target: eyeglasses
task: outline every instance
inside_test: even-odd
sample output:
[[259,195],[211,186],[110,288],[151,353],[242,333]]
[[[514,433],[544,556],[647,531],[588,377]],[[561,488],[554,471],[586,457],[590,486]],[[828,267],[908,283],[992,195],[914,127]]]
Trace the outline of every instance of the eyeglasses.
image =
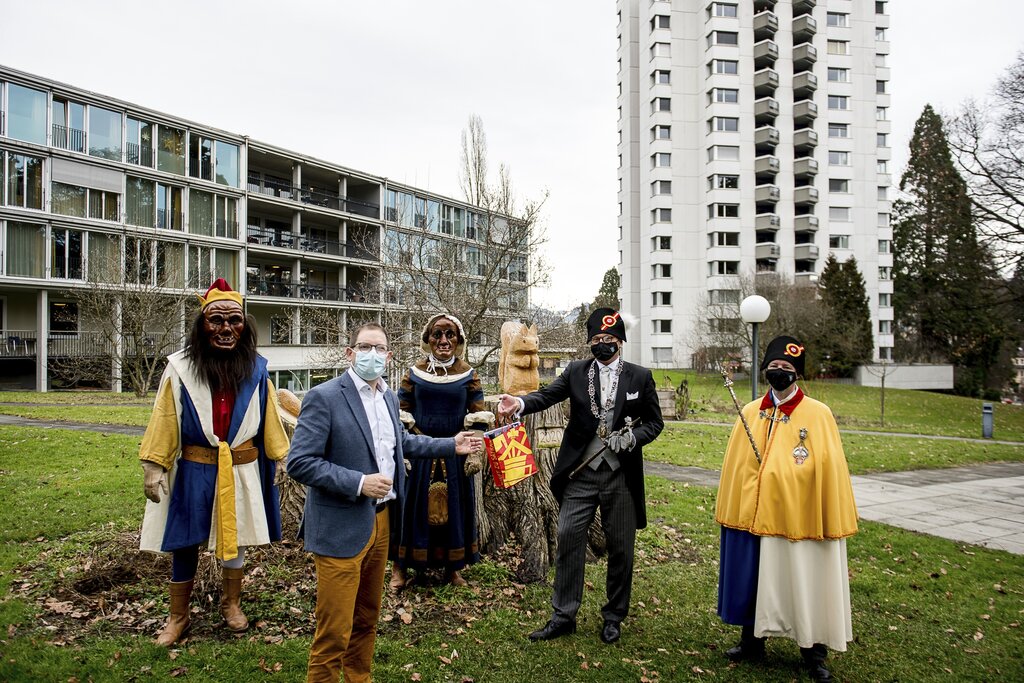
[[618,342],[617,338],[611,335],[598,335],[591,338],[590,342],[591,344],[604,343],[609,344]]
[[380,345],[374,345],[367,343],[357,343],[352,348],[358,352],[367,352],[371,350],[375,350],[379,354],[383,355],[389,352],[388,346],[382,344]]
[[432,339],[439,340],[442,338],[453,340],[458,339],[458,332],[454,330],[434,330],[430,336]]
[[214,314],[209,316],[204,316],[207,323],[216,328],[222,327],[225,323],[232,327],[244,324],[245,318],[241,315],[232,315],[226,318],[221,315]]

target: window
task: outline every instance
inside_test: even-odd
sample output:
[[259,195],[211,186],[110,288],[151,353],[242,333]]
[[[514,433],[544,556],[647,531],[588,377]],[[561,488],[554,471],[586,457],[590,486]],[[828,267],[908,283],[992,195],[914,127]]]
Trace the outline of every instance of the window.
[[738,32],[720,31],[713,31],[708,35],[707,42],[708,46],[719,45],[735,46],[738,45]]
[[656,153],[651,155],[652,163],[652,167],[671,167],[671,153]]
[[828,54],[837,55],[849,55],[849,41],[833,40],[827,40],[827,50]]
[[888,293],[879,293],[878,298],[878,303],[879,307],[892,307],[892,294]]
[[651,131],[652,133],[652,140],[667,140],[671,138],[671,126],[665,125],[657,125],[652,127]]
[[882,14],[886,13],[886,4],[887,4],[885,0],[876,0],[875,5],[875,14]]
[[740,321],[734,318],[710,318],[708,321],[709,330],[714,333],[732,334],[739,331],[739,325]]
[[665,208],[656,208],[651,211],[651,220],[655,223],[671,223],[671,209]]
[[888,174],[888,160],[878,160],[876,163],[876,173],[881,174]]
[[887,107],[876,107],[876,120],[881,121],[888,120]]
[[846,83],[850,82],[850,69],[846,68],[834,68],[830,67],[827,71],[827,81],[834,82]]
[[47,140],[46,120],[47,94],[43,92],[12,83],[7,84],[7,136],[16,139],[45,146]]
[[891,241],[883,239],[878,241],[878,253],[882,254],[886,254],[891,253]]
[[157,161],[158,170],[181,175],[185,175],[185,131],[177,129],[161,124],[158,128]]
[[876,67],[883,67],[883,68],[887,66],[887,54],[876,54],[874,62]]
[[890,224],[890,214],[886,213],[877,213],[877,223],[878,227],[888,227]]
[[877,133],[876,137],[877,147],[888,147],[888,134],[884,133]]
[[708,235],[709,247],[736,246],[739,246],[739,232],[713,232]]
[[53,182],[51,186],[51,207],[53,212],[58,214],[82,218],[86,217],[87,197],[87,188],[57,182]]
[[88,153],[92,156],[121,162],[122,117],[121,113],[90,105],[89,110],[88,140],[89,146]]
[[738,89],[718,88],[713,88],[708,94],[708,98],[709,104],[714,103],[737,103],[739,90]]
[[652,195],[671,195],[672,181],[663,180],[651,182]]
[[183,208],[183,190],[179,187],[166,185],[162,183],[156,183],[156,227],[165,229],[182,230],[184,213]]
[[850,166],[850,152],[829,151],[828,156],[830,166]]
[[711,261],[709,264],[709,271],[711,276],[734,275],[738,275],[739,265],[739,261]]
[[652,357],[652,363],[657,364],[669,364],[673,363],[673,349],[670,347],[651,347]]
[[877,186],[877,199],[880,201],[888,201],[888,186]]
[[8,221],[6,232],[6,275],[40,278],[44,278],[45,253],[44,255],[45,226]]
[[891,267],[879,267],[878,272],[878,280],[889,280],[891,276]]
[[708,11],[709,18],[713,16],[716,17],[737,17],[737,4],[714,2]]
[[738,61],[734,60],[713,59],[708,65],[708,69],[709,75],[720,74],[725,74],[734,75],[738,74]]
[[715,174],[708,177],[708,190],[721,189],[739,189],[739,176],[732,174]]
[[672,333],[672,321],[664,319],[656,319],[652,321],[653,323],[653,331],[655,334],[664,333]]
[[831,12],[827,12],[827,26],[832,27],[849,27],[849,16],[847,13]]
[[671,305],[671,292],[652,292],[652,305],[657,306],[661,305],[666,306]]
[[849,235],[829,235],[829,249],[849,249]]
[[651,20],[651,30],[662,29],[670,29],[670,15],[655,15]]
[[651,112],[654,113],[671,111],[671,99],[659,97],[660,98],[654,98],[651,102]]
[[652,267],[652,276],[655,278],[671,278],[671,264],[654,264]]
[[671,236],[656,236],[651,238],[652,246],[652,250],[657,251],[666,251],[671,250]]
[[852,209],[849,207],[829,207],[829,221],[846,222],[852,222]]
[[885,28],[880,27],[876,27],[875,32],[875,39],[878,41],[887,41],[887,32]]
[[215,149],[215,182],[232,187],[240,187],[239,161],[239,146],[221,141],[217,141]]
[[50,278],[82,280],[83,276],[82,264],[83,260],[83,232],[76,230],[72,230],[53,227],[51,231],[51,265]]
[[77,303],[71,302],[51,301],[49,305],[49,329],[52,334],[70,336],[77,335],[79,331],[79,307]]
[[839,123],[828,123],[828,136],[831,138],[845,138],[849,137],[849,124]]
[[879,359],[884,361],[893,362],[893,347],[878,347]]
[[883,80],[876,80],[876,94],[885,94],[887,91],[887,81]]
[[849,102],[850,98],[848,96],[828,95],[828,108],[831,110],[849,110]]
[[850,180],[846,179],[841,179],[829,178],[829,192],[836,193],[849,193]]
[[879,334],[892,334],[892,320],[879,320]]
[[739,118],[733,117],[713,117],[708,120],[708,132],[738,132]]
[[128,116],[126,127],[126,163],[149,167],[153,167],[153,135],[154,125]]
[[218,237],[224,237],[235,239],[238,237],[237,226],[237,201],[235,198],[215,195],[215,209],[216,233]]
[[7,152],[5,156],[5,167],[4,174],[6,181],[3,189],[4,197],[4,203],[9,206],[37,209],[43,209],[43,159],[35,157]]
[[714,203],[708,206],[708,219],[721,218],[739,218],[739,204]]
[[671,43],[656,42],[650,47],[651,58],[666,57],[671,57]]
[[472,240],[477,240],[479,235],[479,227],[481,224],[481,218],[479,214],[467,210],[466,215],[466,238]]
[[740,290],[730,289],[709,290],[709,302],[713,305],[719,305],[738,304],[740,301]]
[[55,147],[81,153],[85,152],[85,105],[62,98],[54,97],[51,110],[52,118],[51,143]]
[[716,145],[708,148],[708,161],[722,160],[735,161],[739,160],[739,146],[732,146]]
[[670,84],[670,71],[666,70],[655,70],[651,75],[651,85]]
[[277,315],[270,318],[271,342],[272,345],[290,344],[291,340],[291,330],[292,320],[291,316],[283,315]]

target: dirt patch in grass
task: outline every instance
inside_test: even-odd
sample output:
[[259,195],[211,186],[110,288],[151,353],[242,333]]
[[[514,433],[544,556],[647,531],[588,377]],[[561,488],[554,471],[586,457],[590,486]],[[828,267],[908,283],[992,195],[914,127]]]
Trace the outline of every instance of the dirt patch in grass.
[[[146,638],[155,636],[167,617],[167,586],[170,576],[170,556],[138,551],[139,532],[104,531],[101,538],[73,536],[54,543],[30,563],[16,568],[8,597],[20,598],[37,606],[39,620],[15,626],[16,633],[43,632],[50,644],[69,645],[87,636],[135,634]],[[211,552],[202,551],[191,602],[192,627],[189,638],[224,641],[243,639],[272,643],[296,636],[311,636],[315,626],[315,567],[311,556],[297,542],[284,542],[247,551],[242,605],[252,624],[247,633],[235,634],[226,629],[218,612],[221,581],[219,567]],[[416,574],[409,587],[397,593],[384,589],[380,628],[383,633],[407,629],[410,638],[422,637],[419,624],[456,635],[492,610],[511,609],[532,617],[526,606],[528,586],[515,580],[522,558],[514,542],[462,572],[471,585],[464,587],[448,586],[441,571]],[[687,544],[685,532],[661,523],[637,545],[638,567],[671,562],[699,563],[698,549]]]

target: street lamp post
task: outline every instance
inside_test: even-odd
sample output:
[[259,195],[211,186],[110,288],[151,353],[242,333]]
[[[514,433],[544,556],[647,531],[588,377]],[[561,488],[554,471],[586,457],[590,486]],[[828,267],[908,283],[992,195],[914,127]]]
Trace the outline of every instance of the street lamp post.
[[758,396],[758,375],[759,371],[758,354],[758,325],[766,321],[771,314],[771,305],[763,296],[753,295],[744,299],[740,305],[740,316],[743,321],[752,325],[752,351],[751,382],[752,400],[756,400]]

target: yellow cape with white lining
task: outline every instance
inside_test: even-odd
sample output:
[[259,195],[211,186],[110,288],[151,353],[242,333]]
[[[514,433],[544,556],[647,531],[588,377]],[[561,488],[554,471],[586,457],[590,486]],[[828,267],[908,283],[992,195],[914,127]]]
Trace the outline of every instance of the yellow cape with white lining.
[[[807,540],[840,539],[856,533],[858,517],[848,467],[834,416],[826,405],[803,395],[786,423],[776,422],[769,438],[770,419],[758,418],[763,399],[748,403],[742,410],[763,459],[758,463],[741,422],[737,420],[731,435],[722,467],[716,510],[716,521],[721,525],[763,536],[783,537],[792,541]],[[793,451],[800,443],[800,429],[807,430],[803,445],[809,451],[806,459],[800,464]]]

